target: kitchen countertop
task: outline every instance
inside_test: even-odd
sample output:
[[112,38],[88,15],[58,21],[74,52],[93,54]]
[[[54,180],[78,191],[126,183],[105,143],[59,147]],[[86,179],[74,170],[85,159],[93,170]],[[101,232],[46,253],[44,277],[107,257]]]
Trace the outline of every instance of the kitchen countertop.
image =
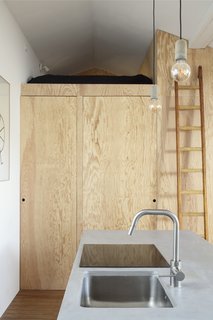
[[113,270],[120,271],[156,271],[161,275],[168,275],[169,268],[85,268],[79,267],[82,252],[84,244],[154,244],[169,263],[173,255],[172,251],[173,231],[135,231],[132,236],[128,236],[127,231],[84,231],[72,270],[65,293],[57,320],[92,320],[101,318],[101,320],[128,320],[132,319],[137,320],[161,319],[166,320],[196,320],[201,319],[210,320],[213,316],[213,245],[209,243],[195,234],[189,231],[180,231],[180,258],[182,262],[182,269],[186,276],[182,283],[182,288],[172,288],[169,284],[169,278],[160,278],[174,306],[173,308],[86,308],[80,306],[81,289],[83,277],[86,271],[109,271]]

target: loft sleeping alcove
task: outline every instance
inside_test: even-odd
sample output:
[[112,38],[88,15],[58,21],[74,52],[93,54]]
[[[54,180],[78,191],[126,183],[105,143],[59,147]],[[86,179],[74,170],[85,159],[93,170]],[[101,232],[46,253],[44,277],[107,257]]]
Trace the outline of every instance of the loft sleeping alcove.
[[152,80],[148,77],[144,75],[140,74],[133,76],[125,76],[103,75],[53,75],[50,74],[46,75],[40,76],[33,78],[27,82],[29,83],[33,83],[64,84],[152,84]]

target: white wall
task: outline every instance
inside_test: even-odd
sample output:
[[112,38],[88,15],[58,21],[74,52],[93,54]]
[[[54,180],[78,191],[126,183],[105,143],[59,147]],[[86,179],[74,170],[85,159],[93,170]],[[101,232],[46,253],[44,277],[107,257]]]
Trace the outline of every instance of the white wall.
[[0,181],[0,317],[19,290],[19,273],[20,256],[19,252],[20,248],[20,214],[19,210],[20,198],[20,162],[19,158],[20,140],[20,126],[19,122],[20,114],[20,84],[27,81],[28,77],[39,75],[39,62],[12,16],[3,1],[0,0],[0,75],[10,83],[10,181]]

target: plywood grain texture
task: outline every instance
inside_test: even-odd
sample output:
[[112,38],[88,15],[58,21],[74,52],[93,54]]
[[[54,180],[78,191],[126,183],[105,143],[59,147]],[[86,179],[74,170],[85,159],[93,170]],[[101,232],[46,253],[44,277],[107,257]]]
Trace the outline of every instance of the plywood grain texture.
[[64,96],[77,96],[78,92],[78,85],[74,84],[22,84],[21,89],[21,95],[24,96],[57,96],[55,97]]
[[22,97],[21,104],[21,214],[21,289],[64,289],[66,285],[76,250],[76,98],[36,97]]
[[78,75],[84,76],[87,75],[106,75],[111,76],[116,75],[107,70],[96,68],[92,68],[87,70],[86,70],[82,72],[75,74]]
[[22,96],[57,96],[55,97],[64,96],[114,96],[150,96],[150,89],[151,85],[145,85],[133,84],[129,85],[123,84],[118,85],[112,84],[95,84],[97,85],[91,84],[22,84],[21,91]]
[[[153,200],[156,194],[156,130],[156,115],[149,112],[147,108],[148,99],[136,96],[131,88],[115,86],[114,91],[120,95],[109,97],[85,98],[81,96],[71,97],[55,97],[55,85],[52,92],[53,96],[39,96],[40,89],[45,90],[39,85],[35,96],[22,96],[21,123],[22,132],[21,163],[21,196],[23,200],[21,207],[21,286],[25,289],[64,289],[75,253],[75,246],[79,242],[82,230],[90,228],[107,229],[128,229],[135,212],[145,207],[155,207]],[[98,134],[100,153],[96,157],[101,166],[96,169],[96,159],[90,159],[91,152],[96,153],[96,142],[92,139]],[[143,228],[155,228],[155,218],[146,218],[143,223]],[[97,134],[95,121],[99,122],[99,110],[101,123]],[[124,89],[126,94],[132,92],[132,96],[120,97]],[[58,88],[59,92],[63,92],[63,88]],[[98,182],[93,178],[98,175]],[[147,123],[151,125],[147,131]],[[97,115],[98,119],[94,120]]]
[[[160,134],[161,140],[158,145],[160,149],[161,159],[159,167],[160,177],[158,185],[158,207],[167,208],[175,212],[177,211],[176,196],[176,180],[175,139],[174,95],[174,87],[170,75],[170,69],[174,62],[174,52],[176,37],[170,34],[158,30],[157,35],[157,80],[160,87],[162,104],[163,105],[162,114],[162,120],[160,124]],[[203,66],[204,89],[205,120],[206,148],[207,155],[206,159],[207,171],[207,194],[209,218],[209,236],[211,243],[213,240],[213,201],[212,197],[213,191],[213,161],[212,157],[213,151],[213,132],[212,128],[213,118],[213,101],[212,97],[213,87],[213,68],[211,62],[213,58],[213,49],[208,48],[204,49],[188,49],[188,60],[192,70],[192,77],[184,85],[197,85],[197,70],[199,65]],[[201,156],[199,152],[191,152],[182,154],[182,162],[185,167],[195,167],[199,168],[201,165]],[[197,126],[200,122],[199,111],[194,110],[182,112],[181,119],[182,124],[187,126],[192,125]],[[184,205],[190,211],[200,211],[202,206],[202,197],[196,196],[187,196],[184,196]],[[180,97],[180,103],[183,105],[195,105],[199,104],[197,91],[182,91]],[[181,132],[181,141],[186,146],[190,144],[196,146],[200,146],[200,137],[198,132]],[[195,231],[200,234],[203,232],[202,218],[185,218],[186,222],[185,229],[190,229]],[[183,183],[187,186],[201,186],[200,177],[198,173],[188,175],[183,179]],[[168,228],[169,226],[166,220],[159,224],[159,227]]]
[[[143,208],[154,208],[155,204],[153,200],[156,190],[156,138],[155,115],[150,112],[147,107],[148,99],[140,97],[106,97],[86,98],[85,96],[83,104],[83,216],[82,220],[84,229],[128,229],[135,213]],[[148,218],[143,220],[143,228],[151,229],[155,227],[155,219]]]
[[76,222],[77,247],[79,243],[81,238],[81,234],[83,230],[83,223],[82,219],[83,215],[83,98],[84,97],[81,96],[77,97],[77,117],[76,122],[77,126],[77,144],[76,148],[77,152],[77,169],[76,176],[77,174],[77,179],[76,184],[77,182],[76,199],[77,203]]
[[151,43],[148,49],[142,64],[140,68],[140,73],[152,79],[153,79],[153,43]]
[[128,85],[124,84],[117,85],[113,84],[98,84],[94,85],[90,84],[82,84],[78,86],[79,90],[78,92],[80,96],[88,97],[109,96],[116,96],[120,97],[127,96],[127,97],[132,96],[138,96],[149,97],[150,95],[150,91],[151,85],[135,84]]

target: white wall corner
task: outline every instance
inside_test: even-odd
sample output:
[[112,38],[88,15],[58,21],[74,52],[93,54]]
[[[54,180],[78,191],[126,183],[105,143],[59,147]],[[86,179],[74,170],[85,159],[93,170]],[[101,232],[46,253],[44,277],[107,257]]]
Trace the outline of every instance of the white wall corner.
[[6,181],[0,181],[0,272],[0,318],[19,290],[20,264],[20,159],[20,127],[19,123],[20,115],[20,88],[22,82],[26,82],[29,77],[39,75],[39,62],[33,51],[4,2],[0,0],[0,40],[1,44],[0,57],[0,75],[9,82],[10,86],[10,180]]
[[213,40],[213,3],[210,8],[208,10],[207,14],[203,17],[202,22],[197,28],[195,31],[195,32],[191,38],[189,40],[189,47],[192,48],[196,49],[201,48],[205,48],[210,45],[211,47]]

